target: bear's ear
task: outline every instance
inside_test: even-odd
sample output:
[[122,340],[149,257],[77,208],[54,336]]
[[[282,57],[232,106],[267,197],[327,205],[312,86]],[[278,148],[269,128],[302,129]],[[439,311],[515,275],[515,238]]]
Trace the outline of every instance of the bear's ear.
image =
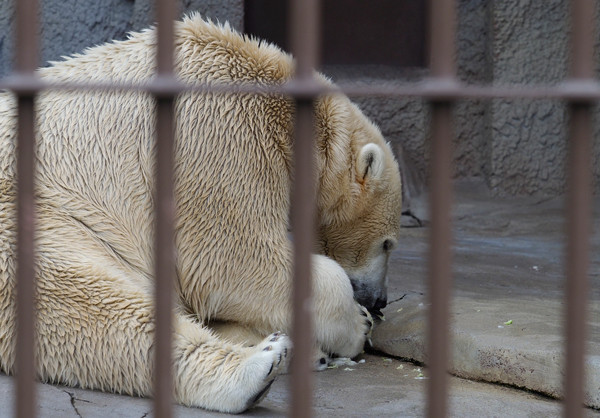
[[357,171],[356,175],[359,182],[363,183],[371,179],[375,179],[380,178],[384,170],[384,153],[380,146],[373,143],[365,144],[360,151],[357,159],[356,170]]

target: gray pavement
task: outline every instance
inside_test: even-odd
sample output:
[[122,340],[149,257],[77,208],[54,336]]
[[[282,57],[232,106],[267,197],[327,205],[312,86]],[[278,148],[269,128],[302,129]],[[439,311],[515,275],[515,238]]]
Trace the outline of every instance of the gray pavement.
[[[499,200],[487,198],[477,186],[468,183],[460,186],[454,213],[454,288],[450,320],[453,343],[451,371],[455,375],[472,379],[506,384],[533,390],[557,398],[562,394],[563,367],[564,261],[564,236],[563,201],[559,198],[550,199],[528,198]],[[376,348],[391,355],[426,363],[425,336],[427,300],[424,296],[427,270],[427,228],[407,228],[403,232],[399,251],[394,254],[390,271],[391,303],[384,311],[387,319],[373,332]],[[600,200],[596,198],[593,231],[590,235],[592,246],[591,256],[588,325],[589,342],[586,363],[587,382],[585,393],[585,404],[600,409],[600,215]]]
[[[561,199],[490,199],[478,185],[461,183],[458,187],[454,216],[454,280],[451,322],[451,333],[453,342],[449,401],[451,417],[547,417],[561,415],[561,403],[555,399],[561,395],[563,339],[562,335],[564,226]],[[364,354],[364,363],[315,373],[315,412],[318,417],[423,416],[425,409],[424,391],[428,377],[427,368],[416,365],[426,361],[425,353],[427,249],[428,228],[405,228],[398,249],[392,256],[390,268],[390,304],[384,311],[386,319],[374,330],[374,343],[380,355]],[[39,409],[41,417],[152,417],[150,400],[39,383]],[[600,200],[597,200],[592,240],[589,327],[586,398],[587,416],[600,417],[600,233]],[[282,376],[275,383],[264,401],[256,408],[248,412],[248,416],[285,416],[288,405],[288,376]],[[13,379],[0,374],[0,417],[12,416]],[[175,405],[175,417],[223,415]],[[425,217],[416,200],[412,205],[415,214]]]

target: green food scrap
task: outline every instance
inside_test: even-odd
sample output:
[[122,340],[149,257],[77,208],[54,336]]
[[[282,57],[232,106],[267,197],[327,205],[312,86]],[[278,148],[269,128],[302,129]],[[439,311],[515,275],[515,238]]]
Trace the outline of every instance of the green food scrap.
[[513,320],[509,320],[503,323],[506,325],[511,325],[513,322]]

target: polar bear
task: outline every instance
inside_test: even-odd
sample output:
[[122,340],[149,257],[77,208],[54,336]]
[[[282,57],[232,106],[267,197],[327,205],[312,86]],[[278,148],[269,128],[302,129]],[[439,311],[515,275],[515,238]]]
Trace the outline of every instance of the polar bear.
[[[278,373],[284,372],[291,347],[286,332],[290,330],[291,256],[288,221],[292,158],[293,101],[281,96],[262,94],[214,94],[191,92],[181,94],[176,103],[176,246],[177,254],[173,354],[174,399],[182,404],[226,412],[241,412],[261,399]],[[36,175],[37,257],[37,372],[40,380],[141,396],[152,395],[153,305],[153,200],[154,100],[146,93],[136,92],[43,91],[37,101],[37,171]],[[386,261],[399,233],[401,186],[397,164],[379,130],[343,95],[329,95],[316,102],[318,243],[313,259],[315,342],[322,353],[353,357],[361,351],[370,325],[360,304],[375,310],[386,305]],[[293,59],[272,45],[242,36],[225,25],[217,25],[193,15],[176,24],[176,74],[185,83],[206,82],[280,84],[292,77]],[[16,104],[12,94],[0,91],[0,369],[9,375],[15,371],[15,156]],[[144,81],[153,78],[156,31],[152,29],[132,34],[128,40],[102,45],[38,71],[40,76],[49,83],[64,82]],[[256,345],[235,342],[207,326],[211,322],[242,328],[264,339]]]

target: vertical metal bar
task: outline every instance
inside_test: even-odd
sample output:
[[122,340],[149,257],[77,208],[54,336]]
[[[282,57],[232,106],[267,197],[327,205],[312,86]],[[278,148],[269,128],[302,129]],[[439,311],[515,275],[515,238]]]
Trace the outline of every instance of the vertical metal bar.
[[[175,206],[173,188],[173,153],[174,131],[174,94],[156,94],[157,110],[156,183],[156,197],[155,263],[156,285],[155,304],[156,308],[155,317],[156,324],[155,347],[154,394],[155,398],[154,413],[156,417],[167,418],[172,416],[172,393],[173,389],[172,372],[172,307],[173,283],[175,276],[174,226]],[[176,15],[176,4],[174,0],[156,0],[157,32],[157,79],[169,81],[173,76],[174,22]]]
[[430,308],[428,328],[428,356],[430,372],[430,378],[428,382],[428,417],[443,417],[447,415],[447,380],[448,354],[451,343],[448,330],[449,304],[452,282],[451,266],[452,262],[451,245],[452,235],[450,218],[452,194],[451,170],[452,156],[452,104],[445,102],[432,103],[432,151],[430,181],[431,198],[430,203],[431,207],[429,279]]
[[566,417],[583,417],[584,360],[586,340],[586,312],[587,308],[589,252],[589,236],[591,225],[591,181],[590,177],[592,124],[590,106],[586,104],[582,105],[570,104],[569,169],[567,199],[567,223],[568,235],[567,239],[566,288],[567,303],[565,328],[566,352],[566,370],[564,386],[565,398],[564,413]]
[[595,10],[595,2],[592,0],[571,0],[571,61],[570,76],[575,79],[592,80],[594,77],[594,20],[596,15]]
[[[36,394],[35,381],[36,377],[35,356],[35,286],[34,231],[35,226],[34,211],[34,123],[35,119],[34,106],[35,91],[18,91],[17,160],[17,283],[16,287],[17,299],[17,342],[16,366],[17,380],[16,413],[18,417],[32,417],[36,415]],[[16,4],[16,74],[23,79],[29,78],[33,81],[38,58],[37,19],[37,0],[18,0]]]
[[[585,355],[589,256],[589,237],[591,226],[591,196],[592,192],[591,167],[592,115],[592,102],[574,102],[569,103],[570,127],[567,191],[567,230],[566,291],[567,303],[565,327],[566,353],[566,369],[564,387],[565,396],[564,413],[566,417],[583,417],[584,359]],[[571,0],[571,17],[572,35],[570,75],[573,81],[585,82],[594,79],[594,32],[595,2],[588,0]]]
[[36,377],[35,362],[35,299],[34,236],[34,199],[33,195],[34,151],[34,95],[19,95],[18,100],[18,125],[17,182],[18,186],[17,205],[17,277],[17,352],[16,364],[17,382],[17,417],[30,417],[35,415],[36,402],[35,381]]
[[294,243],[293,310],[292,338],[294,346],[294,354],[291,361],[291,371],[292,375],[291,384],[291,417],[312,417],[312,392],[313,388],[312,369],[313,332],[312,321],[311,251],[313,247],[314,237],[314,190],[313,121],[313,100],[305,100],[296,102],[296,117],[294,154],[295,164],[295,179],[292,196],[292,226],[294,233]]
[[454,78],[455,74],[455,31],[456,17],[455,0],[430,0],[428,9],[429,17],[429,39],[430,43],[429,54],[429,65],[432,77]]
[[296,79],[302,80],[311,78],[314,70],[318,65],[319,58],[320,20],[320,0],[291,0],[290,11],[290,20],[291,24],[290,41],[291,50],[296,60]]
[[[313,345],[311,282],[311,255],[314,239],[315,197],[314,148],[314,124],[313,117],[314,97],[295,98],[296,111],[294,139],[294,183],[292,193],[292,202],[291,219],[294,236],[293,314],[292,337],[294,348],[294,355],[291,362],[291,407],[290,416],[295,417],[309,417],[313,415],[312,406],[312,366],[311,362]],[[293,0],[290,7],[291,35],[290,43],[296,60],[295,80],[310,89],[318,58],[317,50],[319,35],[319,0]]]
[[[447,415],[447,403],[448,390],[447,385],[448,354],[451,343],[448,330],[449,306],[452,279],[451,270],[451,217],[453,137],[452,130],[452,107],[450,101],[434,99],[431,104],[432,118],[432,151],[430,179],[431,200],[430,263],[429,281],[430,307],[428,330],[428,356],[430,371],[430,378],[428,382],[427,407],[427,417],[443,417]],[[453,81],[455,73],[454,55],[455,47],[455,2],[451,0],[432,0],[429,7],[430,19],[430,62],[431,76],[441,82]]]

